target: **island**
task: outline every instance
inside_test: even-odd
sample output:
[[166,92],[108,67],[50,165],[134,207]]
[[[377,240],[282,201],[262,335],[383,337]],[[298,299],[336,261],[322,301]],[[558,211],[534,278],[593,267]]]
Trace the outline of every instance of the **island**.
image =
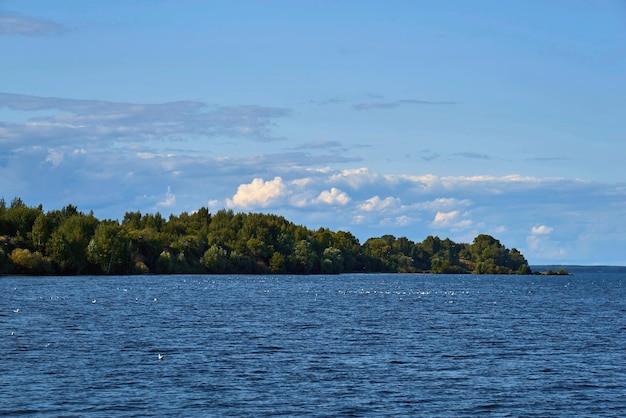
[[185,212],[165,218],[159,213],[126,212],[122,220],[97,219],[92,212],[84,213],[71,203],[61,209],[44,211],[42,206],[28,206],[19,198],[14,198],[9,205],[0,198],[0,274],[52,275],[213,274],[336,274],[357,272],[479,274],[532,274],[529,264],[518,249],[508,249],[495,238],[486,234],[477,235],[471,243],[460,243],[430,235],[421,242],[391,235],[370,238],[362,243],[350,232],[321,228],[314,230],[292,223],[280,215],[259,213],[238,213],[224,209],[211,213],[205,206],[192,213]]

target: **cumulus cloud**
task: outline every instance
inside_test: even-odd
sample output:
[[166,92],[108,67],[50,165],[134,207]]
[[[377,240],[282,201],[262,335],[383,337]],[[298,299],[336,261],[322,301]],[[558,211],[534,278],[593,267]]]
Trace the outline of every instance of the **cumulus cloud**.
[[[199,102],[176,102],[148,105],[34,97],[1,94],[0,105],[30,117],[26,122],[0,123],[0,178],[15,179],[3,185],[4,198],[20,196],[28,203],[42,203],[47,209],[60,208],[71,202],[104,218],[119,218],[128,210],[147,212],[166,209],[172,213],[195,210],[208,202],[212,212],[224,207],[253,211],[268,208],[299,224],[349,230],[361,239],[387,233],[419,240],[430,234],[468,243],[478,233],[492,233],[509,247],[519,248],[531,262],[545,259],[546,255],[573,254],[573,250],[560,243],[566,229],[569,235],[584,236],[586,242],[597,243],[610,240],[612,248],[624,248],[624,228],[618,220],[624,219],[624,183],[597,183],[571,179],[534,177],[515,174],[500,176],[485,175],[459,176],[385,174],[364,166],[355,169],[349,157],[339,155],[332,143],[310,143],[306,152],[274,152],[269,145],[251,141],[231,154],[201,153],[189,148],[161,148],[150,139],[200,135],[213,135],[246,126],[258,126],[260,135],[273,129],[274,119],[289,114],[255,109],[209,107]],[[132,133],[115,133],[117,129],[142,131],[146,133],[132,140]],[[160,128],[158,115],[170,112]],[[171,132],[172,136],[157,136],[158,129]],[[265,153],[256,154],[249,149],[256,147]],[[323,153],[324,145],[331,148]]]
[[232,198],[227,200],[228,206],[233,207],[247,208],[260,207],[267,207],[273,203],[279,198],[284,197],[287,187],[281,177],[276,177],[272,180],[266,181],[260,178],[254,179],[250,184],[240,184],[235,194]]
[[296,185],[298,187],[303,188],[309,185],[315,181],[311,178],[299,178],[297,179],[292,180],[292,184]]
[[539,225],[541,226],[532,226],[531,231],[532,235],[547,235],[553,232],[553,228],[543,225]]
[[452,211],[448,212],[438,212],[436,213],[432,223],[432,227],[436,229],[447,228],[453,231],[457,231],[468,228],[472,225],[472,221],[470,219],[466,219],[467,214],[456,211]]
[[66,28],[60,24],[49,20],[27,16],[13,12],[5,11],[0,11],[0,35],[7,35],[11,34],[37,36],[42,35],[60,34],[66,31]]
[[336,204],[341,205],[345,205],[351,200],[349,196],[344,192],[334,187],[329,190],[322,191],[317,198],[316,201],[325,203],[330,205],[334,205]]
[[[235,196],[227,202],[229,206],[255,210],[267,207],[280,208],[282,214],[291,214],[294,221],[305,223],[327,219],[323,226],[352,225],[354,232],[365,231],[371,236],[378,230],[382,233],[410,234],[411,229],[420,229],[417,239],[429,234],[442,235],[464,242],[471,242],[474,236],[481,233],[495,234],[510,246],[522,249],[539,248],[540,243],[527,238],[528,230],[519,229],[521,223],[532,224],[534,219],[545,216],[548,205],[561,205],[570,198],[574,202],[591,184],[570,180],[514,176],[451,176],[443,177],[434,175],[414,176],[383,175],[365,168],[339,170],[325,169],[318,170],[306,169],[283,173],[278,192],[252,193],[252,189],[261,191],[267,182],[257,179],[238,188]],[[535,222],[534,237],[541,239],[555,228]],[[326,211],[320,211],[320,203],[340,205],[342,211],[335,211],[330,218]],[[607,196],[607,198],[620,200],[623,194]],[[344,186],[353,188],[349,195],[342,190]],[[311,175],[304,177],[297,176],[305,173]],[[419,222],[429,218],[430,222]],[[378,193],[366,195],[374,191]]]
[[437,227],[444,227],[448,226],[458,217],[459,213],[458,211],[453,211],[449,212],[437,212],[433,221],[433,225]]
[[379,212],[384,212],[399,207],[401,203],[400,199],[392,197],[386,197],[385,199],[381,199],[379,196],[375,196],[358,205],[360,210],[370,212],[374,211]]

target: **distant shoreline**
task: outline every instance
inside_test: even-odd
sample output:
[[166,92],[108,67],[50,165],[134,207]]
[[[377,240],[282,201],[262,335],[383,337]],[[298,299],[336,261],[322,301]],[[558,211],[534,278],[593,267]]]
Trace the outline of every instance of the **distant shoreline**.
[[556,264],[552,264],[548,265],[529,265],[533,272],[558,271],[562,269],[568,270],[569,274],[584,273],[622,273],[626,274],[626,266],[597,265],[578,265]]

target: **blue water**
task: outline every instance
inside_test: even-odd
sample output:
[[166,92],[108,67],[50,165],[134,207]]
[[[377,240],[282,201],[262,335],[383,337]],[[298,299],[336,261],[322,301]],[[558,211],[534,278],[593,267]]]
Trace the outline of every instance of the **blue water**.
[[259,276],[0,277],[0,415],[67,416],[503,416],[626,416],[626,276],[618,274],[582,274],[568,277],[407,275]]

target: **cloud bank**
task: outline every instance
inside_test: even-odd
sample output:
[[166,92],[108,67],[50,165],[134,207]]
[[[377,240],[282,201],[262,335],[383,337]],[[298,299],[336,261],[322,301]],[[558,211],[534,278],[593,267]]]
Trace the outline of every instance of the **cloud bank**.
[[158,140],[177,140],[220,136],[246,138],[262,141],[279,140],[271,132],[272,119],[289,116],[290,109],[249,105],[233,107],[210,107],[203,103],[195,101],[182,101],[157,104],[145,104],[73,99],[0,93],[0,107],[25,113],[46,111],[50,114],[46,116],[37,115],[27,118],[25,122],[0,122],[1,146],[37,144],[45,140],[48,145],[62,143],[66,145],[71,142],[79,144],[96,142],[101,143],[123,142],[128,143]]
[[[235,209],[267,209],[269,196],[282,213],[291,213],[298,220],[306,220],[353,231],[363,238],[388,233],[420,240],[431,234],[468,242],[481,233],[489,233],[522,250],[535,263],[550,260],[568,260],[569,255],[580,250],[580,243],[593,236],[592,231],[617,228],[623,233],[625,228],[617,225],[611,220],[625,211],[623,185],[615,185],[554,178],[539,178],[524,176],[412,176],[384,175],[363,168],[350,170],[318,172],[306,178],[280,179],[280,188],[273,186],[265,199],[255,198],[271,185],[275,186],[277,179],[266,181],[259,179],[239,187],[233,198],[226,200],[227,205]],[[568,235],[582,238],[561,243],[555,239],[557,229],[568,229]],[[247,187],[254,188],[253,198],[237,201]],[[584,208],[578,204],[580,196],[595,196]],[[622,241],[620,233],[615,231],[605,239]],[[338,210],[326,210],[317,206],[321,201]],[[310,200],[301,196],[313,196]],[[296,176],[303,173],[291,172]],[[593,245],[589,240],[585,245]]]
[[[0,106],[14,116],[0,123],[0,178],[13,180],[2,183],[2,194],[7,200],[19,195],[29,204],[42,203],[47,209],[60,208],[72,202],[84,210],[93,210],[98,217],[120,219],[126,211],[178,213],[207,206],[213,211],[221,208],[278,213],[299,224],[352,231],[360,240],[388,233],[420,241],[430,234],[468,243],[480,233],[491,233],[509,246],[520,248],[532,263],[565,261],[584,263],[587,253],[590,261],[598,258],[597,248],[625,247],[626,228],[621,221],[626,213],[626,184],[593,182],[575,179],[547,178],[515,174],[501,175],[444,176],[433,174],[391,174],[372,170],[338,141],[305,141],[284,148],[267,142],[281,137],[276,131],[276,121],[291,117],[290,109],[262,106],[212,107],[196,100],[148,104],[43,97],[1,93]],[[233,151],[229,154],[194,149],[195,142],[229,141]],[[464,157],[484,159],[479,153]]]

